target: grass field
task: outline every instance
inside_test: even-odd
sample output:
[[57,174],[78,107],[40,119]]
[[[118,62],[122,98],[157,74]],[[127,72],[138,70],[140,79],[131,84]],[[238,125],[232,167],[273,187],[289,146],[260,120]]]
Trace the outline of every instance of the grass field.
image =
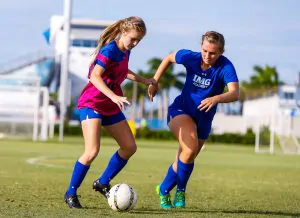
[[103,139],[100,154],[93,164],[84,182],[79,190],[80,200],[85,209],[79,210],[70,210],[62,199],[68,185],[74,162],[83,150],[83,143],[80,137],[66,138],[64,144],[56,141],[41,143],[34,143],[30,141],[18,141],[0,140],[0,217],[122,217],[274,217],[300,217],[300,156],[286,156],[279,154],[274,155],[264,154],[254,154],[252,147],[215,145],[209,144],[197,159],[194,171],[191,177],[187,191],[187,209],[160,210],[158,197],[155,193],[155,187],[163,178],[167,169],[175,155],[176,141],[154,141],[138,140],[138,151],[119,175],[112,181],[112,185],[121,182],[129,183],[135,188],[138,194],[138,203],[135,209],[128,213],[118,213],[111,210],[102,196],[92,190],[92,183],[104,169],[111,155],[118,148],[113,140],[107,138]]

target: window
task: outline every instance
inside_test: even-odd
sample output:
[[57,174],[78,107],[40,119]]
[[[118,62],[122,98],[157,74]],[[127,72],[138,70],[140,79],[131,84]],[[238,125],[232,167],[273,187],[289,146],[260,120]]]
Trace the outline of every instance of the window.
[[97,41],[95,40],[78,39],[77,39],[73,39],[75,40],[72,40],[72,46],[76,47],[80,47],[95,48],[97,45]]
[[81,40],[73,40],[72,42],[72,46],[77,47],[81,47],[82,45],[82,44]]
[[283,94],[284,99],[294,99],[294,93],[290,92],[285,92],[283,93],[284,95]]

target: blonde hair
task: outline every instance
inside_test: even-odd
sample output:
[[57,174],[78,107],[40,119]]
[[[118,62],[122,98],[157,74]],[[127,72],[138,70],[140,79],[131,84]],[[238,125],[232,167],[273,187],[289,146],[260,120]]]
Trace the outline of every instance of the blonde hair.
[[224,52],[225,42],[224,36],[221,34],[215,31],[210,31],[206,32],[203,36],[202,34],[202,40],[201,45],[203,44],[204,40],[206,40],[210,43],[217,44],[219,44],[219,48],[222,53]]
[[102,47],[115,39],[123,32],[127,32],[131,30],[135,30],[144,34],[145,36],[146,32],[146,26],[142,18],[136,16],[133,16],[119,20],[105,28],[101,34],[99,40],[98,39],[98,44],[95,50],[92,55],[96,56]]

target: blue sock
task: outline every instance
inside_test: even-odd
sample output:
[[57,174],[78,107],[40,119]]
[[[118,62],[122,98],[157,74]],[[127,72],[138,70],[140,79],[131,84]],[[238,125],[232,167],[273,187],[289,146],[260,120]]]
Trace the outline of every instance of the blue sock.
[[107,167],[102,175],[99,179],[100,183],[106,185],[108,185],[113,178],[121,171],[126,164],[127,164],[128,160],[123,159],[118,153],[117,151],[111,158],[109,162]]
[[90,167],[89,165],[84,165],[77,160],[74,166],[74,167],[70,183],[69,187],[67,191],[67,195],[76,194],[77,190],[80,186],[88,171]]
[[163,181],[160,186],[160,190],[161,194],[165,195],[169,193],[175,186],[177,181],[177,174],[173,169],[172,164],[169,168],[167,173]]
[[186,163],[188,164],[181,162],[178,158],[177,178],[177,191],[181,191],[185,192],[187,184],[188,181],[192,172],[194,167],[194,163]]

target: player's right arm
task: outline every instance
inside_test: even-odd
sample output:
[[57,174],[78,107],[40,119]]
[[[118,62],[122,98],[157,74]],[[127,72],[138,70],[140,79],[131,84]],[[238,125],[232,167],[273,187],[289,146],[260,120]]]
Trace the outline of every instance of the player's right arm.
[[157,81],[155,82],[159,82],[160,79],[165,72],[172,63],[176,63],[175,57],[176,53],[177,52],[173,52],[171,53],[164,58],[157,70],[153,78]]
[[158,83],[160,79],[168,68],[172,63],[176,63],[175,57],[176,53],[177,52],[172,52],[163,59],[156,72],[153,78],[156,82],[157,83],[149,85],[148,90],[148,95],[151,101],[153,101],[153,97],[155,96],[158,89]]
[[101,92],[109,98],[115,103],[116,103],[121,110],[123,110],[125,107],[125,103],[129,105],[130,105],[130,103],[127,99],[126,97],[116,95],[111,89],[110,90],[104,81],[103,82],[102,76],[105,70],[104,67],[100,66],[101,65],[96,64],[90,76],[90,82]]

